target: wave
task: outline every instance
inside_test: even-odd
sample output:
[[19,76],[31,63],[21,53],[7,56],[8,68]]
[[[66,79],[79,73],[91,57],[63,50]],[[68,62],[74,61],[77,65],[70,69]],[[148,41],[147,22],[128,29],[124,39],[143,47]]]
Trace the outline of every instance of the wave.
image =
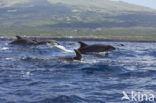
[[126,68],[119,66],[115,66],[104,64],[100,64],[96,65],[98,64],[94,65],[96,64],[92,65],[86,67],[80,68],[87,73],[101,72],[110,73],[108,74],[115,75],[113,74],[117,75],[116,74],[124,73],[128,71]]
[[88,102],[84,102],[86,101],[82,98],[78,96],[74,95],[69,96],[63,95],[53,98],[47,98],[43,100],[35,102],[31,102],[34,103],[83,103],[81,102],[86,103]]
[[147,77],[154,77],[156,72],[155,70],[149,70],[145,71],[131,71],[124,73],[119,74],[119,77],[122,78],[127,77],[125,78],[134,77],[140,78]]

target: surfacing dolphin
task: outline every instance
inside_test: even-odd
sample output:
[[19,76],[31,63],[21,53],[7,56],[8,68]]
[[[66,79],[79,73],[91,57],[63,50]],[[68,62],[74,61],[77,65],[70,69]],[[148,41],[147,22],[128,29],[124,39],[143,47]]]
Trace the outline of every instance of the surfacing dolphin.
[[10,43],[11,44],[24,45],[37,45],[37,42],[32,40],[26,39],[19,36],[16,36],[17,39]]
[[30,40],[25,38],[19,37],[21,36],[17,36],[15,37],[18,38],[9,44],[23,45],[45,45],[46,44],[57,45],[55,44],[59,45],[59,43],[57,41],[53,40],[44,41]]
[[33,41],[37,42],[37,46],[38,45],[50,44],[53,45],[60,45],[57,41],[53,40],[40,41],[34,40]]
[[75,61],[73,60],[81,61],[82,60],[82,56],[80,52],[78,50],[74,49],[74,50],[76,54],[76,56],[74,57],[63,57],[53,58],[43,59],[35,58],[33,59],[38,61],[39,60],[56,60],[69,61]]
[[80,49],[79,47],[78,51],[83,54],[84,53],[98,52],[102,52],[115,50],[116,48],[111,45],[99,44],[88,45],[85,43],[80,41],[78,42],[80,45]]

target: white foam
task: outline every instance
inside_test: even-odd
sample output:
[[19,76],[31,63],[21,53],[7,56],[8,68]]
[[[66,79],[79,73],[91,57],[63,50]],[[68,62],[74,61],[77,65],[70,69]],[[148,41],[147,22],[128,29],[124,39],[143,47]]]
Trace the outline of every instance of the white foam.
[[21,71],[22,77],[25,78],[30,77],[31,73],[29,72],[27,72]]
[[6,47],[1,47],[3,48],[0,48],[2,50],[8,50],[10,48]]
[[96,60],[82,60],[81,63],[89,63],[90,64],[99,62]]
[[4,58],[7,60],[16,60],[13,58]]
[[56,47],[66,52],[73,52],[73,50],[69,50],[64,47],[65,46],[57,45],[53,45]]

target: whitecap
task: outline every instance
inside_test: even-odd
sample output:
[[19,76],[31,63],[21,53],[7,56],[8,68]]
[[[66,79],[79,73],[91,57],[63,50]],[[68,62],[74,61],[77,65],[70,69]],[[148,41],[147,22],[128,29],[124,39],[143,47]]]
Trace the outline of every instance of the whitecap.
[[73,50],[66,49],[64,46],[58,45],[53,45],[56,47],[66,52],[73,52]]
[[10,48],[6,47],[1,47],[3,48],[0,48],[2,50],[8,50]]
[[7,60],[15,60],[15,58],[4,58]]
[[21,71],[21,74],[23,78],[26,78],[31,76],[31,74],[32,73],[28,72]]

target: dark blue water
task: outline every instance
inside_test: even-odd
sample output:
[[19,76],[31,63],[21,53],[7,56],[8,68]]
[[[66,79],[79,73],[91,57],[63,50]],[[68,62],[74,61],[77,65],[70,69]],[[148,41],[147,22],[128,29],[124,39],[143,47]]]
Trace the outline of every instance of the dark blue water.
[[[153,93],[156,97],[156,43],[136,43],[122,42],[125,46],[121,47],[117,45],[121,42],[99,42],[93,41],[87,42],[88,44],[99,43],[111,44],[115,46],[117,50],[110,52],[108,56],[103,53],[97,54],[83,55],[83,61],[73,61],[73,62],[58,60],[49,60],[50,58],[63,57],[72,57],[76,55],[72,50],[79,47],[79,44],[73,45],[67,45],[71,42],[63,41],[59,42],[66,48],[51,46],[30,46],[32,47],[24,46],[20,46],[8,45],[9,41],[0,41],[0,103],[134,103],[127,101],[121,101],[121,97],[123,96],[122,92],[125,91],[129,94],[133,91],[148,92]],[[145,101],[141,103],[146,103]]]

